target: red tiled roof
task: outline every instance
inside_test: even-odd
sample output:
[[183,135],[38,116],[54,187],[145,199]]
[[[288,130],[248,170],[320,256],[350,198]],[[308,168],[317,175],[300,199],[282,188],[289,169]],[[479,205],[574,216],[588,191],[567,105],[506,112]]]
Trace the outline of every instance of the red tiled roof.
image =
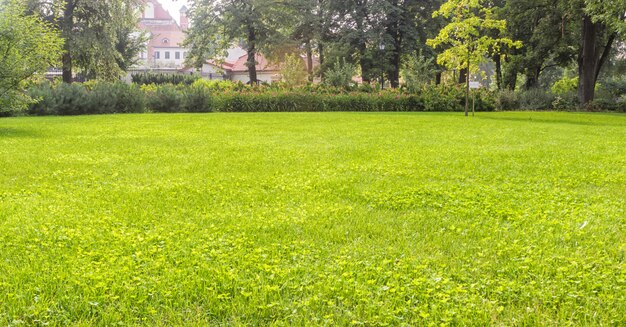
[[[257,71],[278,71],[281,69],[275,65],[270,63],[262,54],[257,53],[255,57]],[[249,67],[245,65],[248,59],[248,55],[247,54],[240,57],[233,65],[231,70],[234,72],[247,72]]]

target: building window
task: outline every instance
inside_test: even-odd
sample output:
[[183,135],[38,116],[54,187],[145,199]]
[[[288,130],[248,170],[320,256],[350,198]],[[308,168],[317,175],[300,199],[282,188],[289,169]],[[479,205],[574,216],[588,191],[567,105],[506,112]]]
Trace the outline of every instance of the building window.
[[171,52],[167,51],[165,53],[165,59],[170,59],[170,53]]
[[160,53],[159,51],[155,51],[154,54],[154,58],[156,59],[160,59]]
[[169,44],[169,40],[166,38],[165,37],[162,41],[163,44]]
[[175,52],[175,59],[178,60],[180,59],[180,52],[176,51],[178,52]]

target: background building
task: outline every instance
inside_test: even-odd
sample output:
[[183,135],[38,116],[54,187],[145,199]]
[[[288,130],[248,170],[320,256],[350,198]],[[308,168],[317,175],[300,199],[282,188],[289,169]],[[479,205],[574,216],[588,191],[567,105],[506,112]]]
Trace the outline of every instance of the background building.
[[182,46],[185,36],[185,31],[189,26],[189,21],[187,15],[187,9],[184,5],[180,10],[180,26],[167,10],[165,10],[158,0],[146,0],[146,5],[139,24],[140,28],[148,33],[150,38],[146,45],[146,51],[140,54],[141,63],[137,69],[142,70],[175,71],[184,70],[184,61],[189,49]]

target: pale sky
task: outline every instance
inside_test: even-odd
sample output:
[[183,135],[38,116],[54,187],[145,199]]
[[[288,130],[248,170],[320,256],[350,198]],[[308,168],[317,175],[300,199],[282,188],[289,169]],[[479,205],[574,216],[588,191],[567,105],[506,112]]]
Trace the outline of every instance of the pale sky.
[[185,4],[188,8],[189,6],[189,1],[187,0],[159,0],[159,1],[163,6],[173,17],[175,19],[179,22],[179,9]]

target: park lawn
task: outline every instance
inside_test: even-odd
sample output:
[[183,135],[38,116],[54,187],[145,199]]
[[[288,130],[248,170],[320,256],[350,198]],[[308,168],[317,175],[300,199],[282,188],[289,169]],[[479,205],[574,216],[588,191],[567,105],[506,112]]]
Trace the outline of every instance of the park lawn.
[[458,113],[271,113],[249,114],[156,114],[0,119],[0,325],[145,325],[149,326],[240,325],[347,325],[366,326],[477,325],[552,325],[626,325],[626,115],[518,112],[514,113],[483,113],[467,118]]

